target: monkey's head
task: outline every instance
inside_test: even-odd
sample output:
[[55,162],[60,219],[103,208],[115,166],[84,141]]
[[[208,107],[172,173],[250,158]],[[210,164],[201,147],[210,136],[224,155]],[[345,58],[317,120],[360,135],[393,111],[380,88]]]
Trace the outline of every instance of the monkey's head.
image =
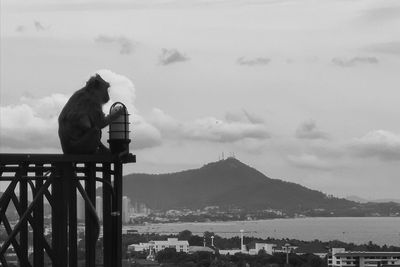
[[102,78],[99,74],[95,74],[97,75],[91,77],[86,83],[86,89],[91,95],[97,99],[99,103],[103,104],[107,103],[110,99],[108,91],[108,89],[110,86],[110,84],[104,80]]

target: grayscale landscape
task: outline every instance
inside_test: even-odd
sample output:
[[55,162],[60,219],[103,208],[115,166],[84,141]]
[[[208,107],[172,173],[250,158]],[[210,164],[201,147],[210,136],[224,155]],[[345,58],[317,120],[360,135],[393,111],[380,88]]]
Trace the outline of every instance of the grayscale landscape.
[[[400,107],[400,2],[396,0],[142,0],[93,1],[2,0],[0,10],[0,152],[8,161],[11,155],[40,155],[71,154],[60,145],[59,126],[67,115],[60,115],[70,97],[81,88],[89,88],[90,82],[102,82],[106,93],[98,107],[101,119],[116,118],[111,105],[117,102],[123,103],[129,140],[124,151],[109,151],[112,119],[100,127],[88,126],[106,147],[96,145],[94,152],[84,148],[94,139],[90,138],[81,145],[83,153],[100,155],[97,167],[111,161],[107,155],[117,155],[123,176],[117,184],[115,177],[104,185],[102,178],[119,174],[119,165],[95,171],[90,195],[93,215],[98,222],[97,250],[91,252],[101,266],[107,266],[107,253],[103,238],[108,226],[106,216],[120,216],[122,236],[117,249],[126,266],[262,266],[400,266]],[[18,242],[8,239],[37,192],[32,182],[25,198],[23,186],[11,190],[12,180],[7,176],[15,165],[0,161],[0,245],[10,246],[9,260],[16,264],[46,262],[42,256],[33,256],[33,237],[18,235]],[[74,188],[78,197],[71,202],[77,226],[77,242],[88,236],[88,200]],[[44,235],[49,239],[54,211],[50,189],[43,193],[48,199],[41,199]],[[84,243],[78,243],[77,264],[89,266]],[[10,260],[23,254],[18,251],[20,239],[29,243],[24,261]],[[44,181],[56,173],[33,170]],[[5,246],[0,252],[0,267],[8,260]],[[75,162],[73,174],[88,171]],[[170,253],[163,248],[176,245],[177,249]],[[55,262],[49,252],[49,266]],[[289,252],[296,255],[289,264]]]

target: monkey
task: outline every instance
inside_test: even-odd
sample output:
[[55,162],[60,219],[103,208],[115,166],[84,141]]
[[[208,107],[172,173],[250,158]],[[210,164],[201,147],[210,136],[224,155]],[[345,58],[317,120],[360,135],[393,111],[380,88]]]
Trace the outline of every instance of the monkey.
[[110,84],[104,80],[99,74],[95,74],[94,76],[90,77],[85,86],[74,93],[67,102],[63,108],[58,118],[58,125],[59,123],[58,133],[63,153],[66,154],[83,154],[110,153],[110,151],[101,141],[101,129],[107,126],[118,117],[124,113],[122,108],[114,110],[110,115],[106,116],[102,110],[102,106],[107,103],[110,99],[108,91]]

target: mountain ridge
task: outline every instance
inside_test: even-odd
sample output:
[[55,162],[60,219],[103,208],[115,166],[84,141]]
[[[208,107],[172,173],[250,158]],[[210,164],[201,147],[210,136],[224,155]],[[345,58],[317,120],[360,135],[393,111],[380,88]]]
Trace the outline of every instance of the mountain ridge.
[[144,203],[151,208],[164,210],[168,209],[181,208],[199,209],[209,206],[233,207],[258,210],[271,208],[292,212],[300,210],[327,209],[337,209],[350,208],[358,203],[342,199],[329,197],[325,194],[319,191],[307,188],[301,185],[277,179],[270,178],[259,171],[232,157],[222,160],[206,164],[200,168],[165,174],[145,174],[141,173],[126,175],[124,179],[124,194],[130,197],[132,201]]

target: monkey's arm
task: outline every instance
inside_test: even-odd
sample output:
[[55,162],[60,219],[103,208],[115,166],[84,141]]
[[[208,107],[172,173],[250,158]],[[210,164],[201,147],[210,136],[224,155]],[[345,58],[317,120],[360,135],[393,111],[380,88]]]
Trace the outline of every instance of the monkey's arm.
[[119,116],[123,114],[123,108],[121,108],[116,110],[109,115],[105,116],[100,126],[101,129],[107,126],[113,121],[119,117]]
[[81,116],[78,122],[78,125],[81,127],[79,128],[86,129],[90,129],[91,127],[91,123],[89,118],[86,114],[85,116]]

